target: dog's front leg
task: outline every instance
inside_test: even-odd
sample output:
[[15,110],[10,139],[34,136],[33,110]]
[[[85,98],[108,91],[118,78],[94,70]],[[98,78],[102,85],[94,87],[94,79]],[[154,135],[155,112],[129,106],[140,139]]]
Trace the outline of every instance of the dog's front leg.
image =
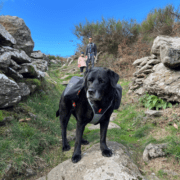
[[72,158],[72,162],[74,163],[78,163],[76,162],[80,161],[81,157],[81,145],[82,137],[85,126],[84,124],[81,124],[77,122],[76,133],[76,139],[74,151]]
[[108,127],[109,121],[104,121],[100,123],[100,148],[102,152],[102,155],[107,157],[111,157],[112,155],[112,151],[107,147],[106,142],[106,136]]

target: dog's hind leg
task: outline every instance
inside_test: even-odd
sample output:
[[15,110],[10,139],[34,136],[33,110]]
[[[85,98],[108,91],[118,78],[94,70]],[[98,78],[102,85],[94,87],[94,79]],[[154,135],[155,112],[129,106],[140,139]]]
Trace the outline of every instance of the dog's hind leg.
[[62,141],[62,147],[63,145],[62,149],[63,151],[67,151],[70,150],[70,147],[67,141],[67,127],[71,114],[71,108],[68,108],[67,106],[63,108],[62,106],[60,109],[60,123],[61,127]]
[[112,151],[107,147],[106,142],[106,136],[108,127],[109,121],[105,121],[101,123],[100,124],[100,148],[102,152],[102,155],[106,157],[111,157],[112,155]]

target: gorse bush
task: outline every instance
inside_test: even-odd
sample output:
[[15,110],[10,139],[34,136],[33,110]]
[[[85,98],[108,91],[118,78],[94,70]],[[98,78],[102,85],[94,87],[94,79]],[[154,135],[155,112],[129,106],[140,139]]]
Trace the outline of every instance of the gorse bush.
[[143,21],[141,25],[141,32],[144,33],[153,33],[158,32],[160,34],[166,35],[171,33],[172,31],[172,27],[174,22],[175,16],[171,13],[174,12],[174,7],[172,5],[168,5],[163,9],[159,8],[152,11],[148,14],[146,20]]
[[[93,42],[95,42],[98,48],[98,51],[109,52],[107,53],[116,55],[117,53],[119,43],[125,38],[129,39],[131,43],[136,40],[137,37],[139,33],[139,29],[140,27],[136,22],[135,20],[127,21],[121,21],[119,20],[117,21],[113,18],[108,19],[107,22],[102,16],[102,21],[100,22],[97,21],[96,23],[94,22],[90,23],[87,19],[85,24],[79,23],[79,25],[76,25],[74,30],[73,32],[77,37],[77,38],[81,40],[83,45],[87,45],[88,43],[88,38],[91,36],[93,38]],[[81,48],[82,46],[78,47]]]
[[160,108],[166,109],[168,107],[172,107],[172,104],[169,102],[164,101],[163,99],[159,98],[158,97],[154,95],[149,95],[147,92],[144,96],[139,99],[139,100],[143,105],[145,107],[151,109],[155,108],[157,110],[162,109]]

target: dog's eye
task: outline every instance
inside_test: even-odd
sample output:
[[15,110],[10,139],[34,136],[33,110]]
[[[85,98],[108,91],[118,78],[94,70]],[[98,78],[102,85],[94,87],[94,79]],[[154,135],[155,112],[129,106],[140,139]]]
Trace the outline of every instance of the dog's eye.
[[87,81],[92,82],[93,82],[93,78],[92,78]]
[[99,83],[104,83],[104,82],[100,77],[99,79]]

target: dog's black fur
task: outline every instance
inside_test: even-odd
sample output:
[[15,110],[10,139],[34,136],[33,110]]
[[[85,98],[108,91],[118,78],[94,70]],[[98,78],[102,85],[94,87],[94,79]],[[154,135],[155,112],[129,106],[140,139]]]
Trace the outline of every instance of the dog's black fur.
[[[63,151],[69,151],[70,147],[67,141],[66,134],[66,130],[69,119],[72,113],[77,120],[76,135],[76,139],[74,151],[72,158],[73,163],[80,161],[81,157],[81,144],[86,144],[90,143],[82,138],[82,137],[85,126],[92,120],[93,116],[93,112],[91,107],[88,102],[87,97],[89,98],[98,109],[106,109],[110,104],[115,94],[115,88],[117,83],[119,79],[119,75],[109,69],[104,68],[100,67],[95,67],[87,71],[84,75],[84,86],[79,95],[79,99],[77,103],[75,108],[72,107],[72,101],[65,98],[63,94],[62,94],[59,105],[59,109],[56,114],[56,116],[60,116],[60,121],[62,132],[62,137]],[[102,155],[108,157],[112,156],[112,151],[107,147],[106,142],[106,135],[110,117],[113,111],[114,107],[114,100],[110,107],[101,118],[99,122],[100,124],[100,146],[102,153]]]

